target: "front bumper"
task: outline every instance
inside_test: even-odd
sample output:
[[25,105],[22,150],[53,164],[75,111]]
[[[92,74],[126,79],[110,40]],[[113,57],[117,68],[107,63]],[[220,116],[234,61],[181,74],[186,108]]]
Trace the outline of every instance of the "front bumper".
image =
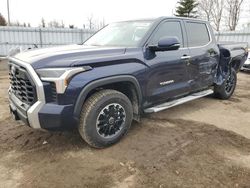
[[60,105],[48,103],[44,105],[38,113],[39,123],[42,129],[54,130],[65,129],[70,129],[76,126],[76,122],[77,123],[75,119],[73,119],[73,105]]
[[57,129],[62,128],[71,127],[75,125],[75,121],[73,117],[73,105],[60,105],[52,103],[46,103],[45,95],[44,90],[43,84],[38,76],[30,64],[26,63],[14,58],[8,58],[13,62],[25,68],[29,74],[35,85],[36,86],[37,100],[35,103],[30,106],[28,106],[16,97],[9,88],[9,95],[10,111],[15,115],[15,119],[21,120],[31,127],[37,129]]
[[9,91],[9,103],[10,111],[14,117],[15,120],[21,120],[27,125],[29,125],[27,114],[27,109],[22,104],[18,98],[10,92],[10,89]]
[[[30,76],[36,86],[37,101],[31,106],[27,109],[25,109],[26,113],[27,114],[25,114],[28,120],[28,124],[32,127],[37,129],[41,128],[40,121],[39,123],[38,113],[41,109],[45,103],[45,97],[44,92],[43,85],[40,79],[30,64],[26,63],[23,62],[17,59],[10,57],[9,56],[9,60],[20,66],[24,67]],[[20,106],[24,105],[19,99],[12,97],[14,96],[11,92],[11,90],[9,90],[9,98],[11,103],[9,104],[15,105],[17,109],[20,109]],[[21,111],[19,110],[17,110],[17,113]],[[22,113],[23,114],[19,116],[21,116],[24,114]]]

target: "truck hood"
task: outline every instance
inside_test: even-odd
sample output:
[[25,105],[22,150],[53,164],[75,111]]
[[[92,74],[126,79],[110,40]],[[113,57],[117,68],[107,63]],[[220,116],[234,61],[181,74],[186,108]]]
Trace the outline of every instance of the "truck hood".
[[79,66],[86,65],[90,65],[98,63],[103,63],[114,60],[119,59],[124,55],[126,48],[122,47],[105,47],[95,46],[73,45],[68,45],[66,46],[54,47],[39,49],[34,49],[22,52],[13,57],[22,61],[30,64],[35,69],[43,68],[62,67]]

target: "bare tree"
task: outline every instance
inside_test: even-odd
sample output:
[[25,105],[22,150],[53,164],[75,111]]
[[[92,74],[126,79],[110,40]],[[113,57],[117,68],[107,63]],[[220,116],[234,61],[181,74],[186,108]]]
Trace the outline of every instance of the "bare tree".
[[49,22],[48,21],[48,25],[49,27],[58,28],[64,28],[65,27],[63,22],[61,22],[61,23],[56,20],[54,20]]
[[239,19],[241,10],[241,6],[244,0],[227,0],[227,24],[229,28],[229,30],[233,31],[237,28],[236,27],[238,24]]
[[11,26],[15,26],[19,27],[22,26],[18,20],[17,21],[11,22]]
[[5,19],[0,12],[0,26],[6,26],[7,24],[6,20]]
[[212,7],[211,16],[211,20],[214,25],[216,31],[219,31],[220,29],[223,12],[224,6],[224,0],[214,0],[213,9]]
[[214,1],[212,0],[199,0],[198,3],[198,11],[201,15],[201,16],[206,18],[207,21],[211,21],[211,14],[214,8]]
[[41,27],[45,28],[46,26],[45,19],[43,17],[41,20]]
[[220,31],[221,21],[223,17],[224,1],[225,0],[199,0],[198,11],[201,17],[205,18],[206,20],[211,22],[211,24],[216,31]]
[[65,26],[64,22],[65,21],[61,20],[61,28],[64,28]]
[[99,22],[99,28],[97,29],[101,29],[106,26],[105,20],[104,16],[102,20],[102,21]]
[[88,18],[87,16],[87,19],[89,27],[90,30],[94,28],[93,18],[94,20],[93,15],[92,13]]

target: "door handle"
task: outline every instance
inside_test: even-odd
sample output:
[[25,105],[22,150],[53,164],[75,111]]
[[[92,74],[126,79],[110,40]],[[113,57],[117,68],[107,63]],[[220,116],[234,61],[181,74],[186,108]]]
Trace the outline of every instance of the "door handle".
[[185,55],[180,58],[183,60],[190,59],[192,57],[190,56]]

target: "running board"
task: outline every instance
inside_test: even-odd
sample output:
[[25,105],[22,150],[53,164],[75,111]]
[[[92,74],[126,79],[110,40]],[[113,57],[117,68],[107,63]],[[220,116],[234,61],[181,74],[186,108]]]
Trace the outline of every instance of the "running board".
[[145,109],[144,112],[147,113],[157,112],[173,107],[190,101],[206,96],[211,94],[215,92],[211,89],[207,89],[209,90],[205,90],[200,92],[194,93],[185,97],[168,102],[162,104],[149,108]]

